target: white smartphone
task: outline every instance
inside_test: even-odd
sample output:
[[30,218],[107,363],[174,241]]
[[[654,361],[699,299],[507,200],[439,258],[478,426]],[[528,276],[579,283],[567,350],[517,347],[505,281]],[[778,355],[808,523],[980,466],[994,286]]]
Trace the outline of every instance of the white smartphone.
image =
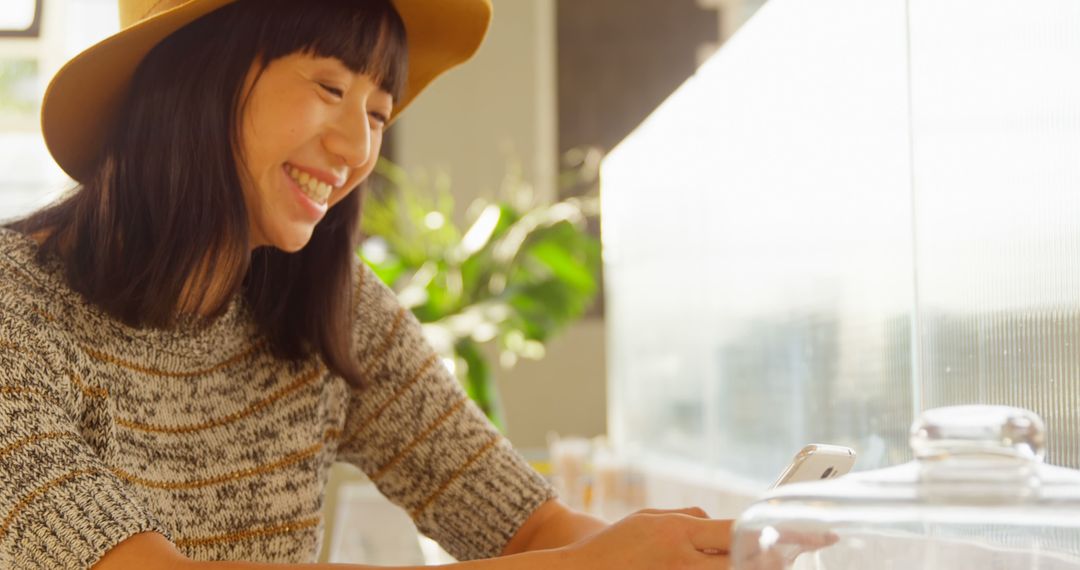
[[774,488],[791,483],[806,482],[836,478],[849,472],[853,467],[856,456],[855,451],[849,447],[825,444],[811,444],[804,447],[795,457],[770,488]]

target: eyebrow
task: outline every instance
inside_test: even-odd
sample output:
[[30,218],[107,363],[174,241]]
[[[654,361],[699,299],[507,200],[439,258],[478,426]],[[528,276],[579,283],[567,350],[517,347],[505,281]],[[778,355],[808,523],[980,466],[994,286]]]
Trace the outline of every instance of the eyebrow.
[[318,67],[332,67],[336,71],[346,74],[352,75],[353,73],[349,67],[344,64],[339,58],[311,55],[311,65]]
[[309,59],[301,64],[311,68],[310,73],[317,74],[328,69],[335,74],[348,76],[351,81],[360,76],[365,76],[371,82],[375,91],[389,98],[391,111],[399,102],[399,98],[392,92],[385,88],[381,79],[366,72],[360,71],[354,72],[339,58],[332,56],[322,56],[311,53],[305,54]]

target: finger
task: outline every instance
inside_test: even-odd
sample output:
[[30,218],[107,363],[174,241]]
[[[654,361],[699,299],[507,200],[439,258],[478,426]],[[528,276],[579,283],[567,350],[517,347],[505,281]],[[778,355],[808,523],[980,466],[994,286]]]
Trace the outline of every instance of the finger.
[[[801,546],[813,549],[822,548],[836,543],[841,538],[836,533],[825,528],[808,530],[804,529],[797,530],[790,528],[779,528],[771,527],[767,529],[772,535],[766,539],[764,544],[770,545],[777,544]],[[739,544],[750,551],[756,551],[765,531],[752,532],[745,530],[739,533],[738,540]]]
[[771,550],[771,552],[782,557],[788,565],[794,564],[797,558],[803,555],[819,550],[822,547],[810,547],[791,545],[778,545]]
[[821,549],[836,543],[840,538],[836,533],[829,531],[795,531],[784,528],[765,550],[760,549],[759,534],[743,532],[737,538],[740,547],[736,553],[746,569],[767,570],[789,568],[799,555]]
[[805,551],[810,550],[815,550],[829,546],[839,541],[839,537],[836,533],[829,531],[797,531],[785,530],[780,533],[777,543],[783,544],[797,546]]
[[684,522],[687,526],[687,535],[694,548],[699,551],[716,551],[720,553],[730,553],[731,541],[731,530],[733,521],[729,520],[697,519],[688,519]]
[[672,509],[644,509],[639,511],[635,514],[655,515],[680,514],[691,516],[697,518],[709,518],[707,513],[702,509],[698,507],[686,507],[688,508]]
[[709,515],[704,510],[699,507],[690,507],[678,510],[683,514],[693,517],[697,518],[708,519]]

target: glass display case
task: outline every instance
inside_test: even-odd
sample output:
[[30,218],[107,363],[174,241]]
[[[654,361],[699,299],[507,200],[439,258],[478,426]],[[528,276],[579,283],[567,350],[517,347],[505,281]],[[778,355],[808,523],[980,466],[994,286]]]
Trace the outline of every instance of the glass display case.
[[902,465],[853,474],[833,480],[791,485],[771,492],[745,511],[735,527],[733,553],[736,570],[793,569],[800,570],[865,569],[984,570],[1007,569],[1080,569],[1080,472],[1044,464],[1045,432],[1043,421],[1031,411],[1003,406],[958,406],[927,410],[912,424],[910,443],[915,459]]

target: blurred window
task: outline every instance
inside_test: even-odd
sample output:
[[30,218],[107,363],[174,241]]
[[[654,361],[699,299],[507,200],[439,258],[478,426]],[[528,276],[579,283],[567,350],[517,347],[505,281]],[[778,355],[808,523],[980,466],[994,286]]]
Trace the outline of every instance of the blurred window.
[[38,37],[40,30],[40,16],[42,12],[42,0],[4,0],[4,8],[0,13],[0,37]]
[[[47,5],[41,0],[0,0],[0,77],[0,221],[22,215],[52,200],[73,183],[59,168],[49,155],[40,132],[40,104],[49,79],[69,58],[118,29],[118,5],[116,0],[48,0]],[[43,6],[47,6],[48,14],[43,13]]]

